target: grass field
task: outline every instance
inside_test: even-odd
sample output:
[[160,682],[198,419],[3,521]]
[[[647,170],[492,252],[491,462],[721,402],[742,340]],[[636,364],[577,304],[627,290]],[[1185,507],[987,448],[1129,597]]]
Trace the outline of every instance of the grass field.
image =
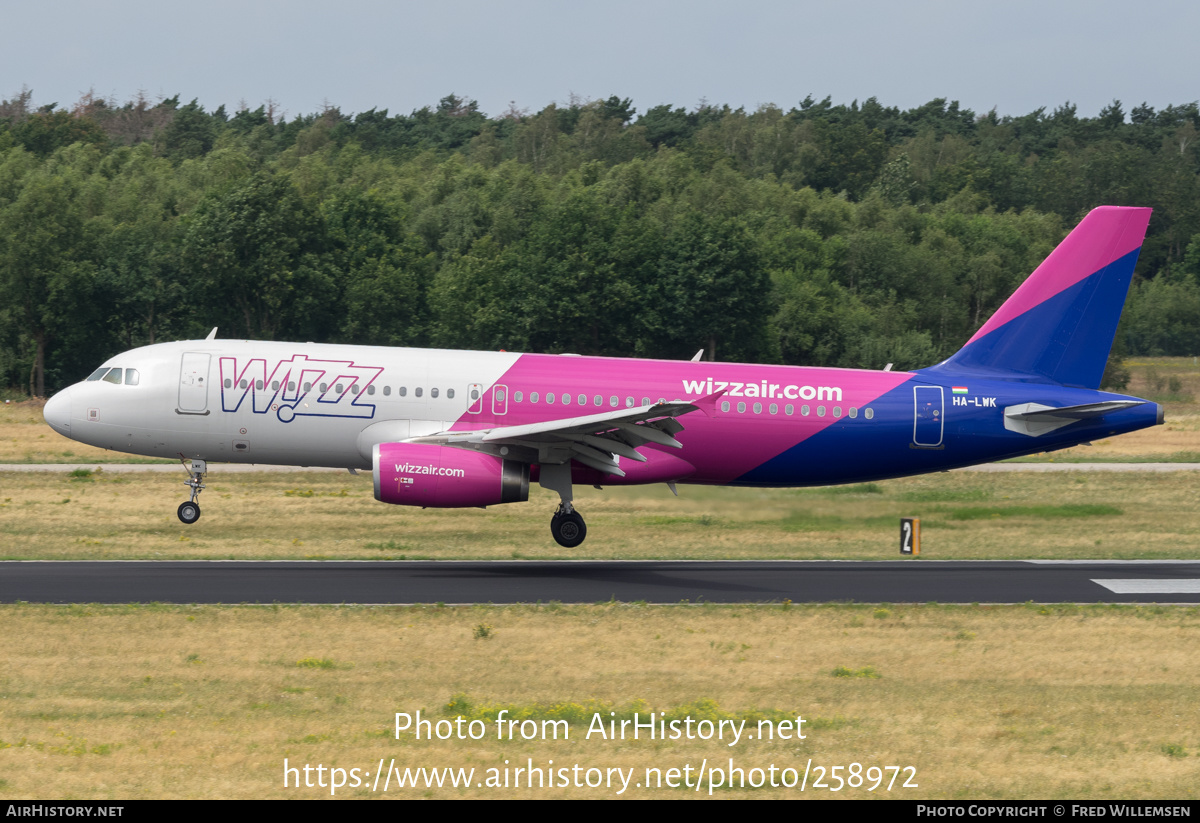
[[589,537],[580,549],[562,549],[551,538],[547,522],[558,498],[536,487],[529,502],[487,509],[439,510],[390,506],[374,501],[369,477],[332,473],[210,474],[200,522],[188,527],[176,520],[175,508],[185,497],[184,472],[115,474],[101,469],[67,473],[9,473],[0,492],[0,558],[5,559],[716,559],[891,559],[897,556],[899,517],[921,517],[924,557],[942,559],[1076,558],[1200,558],[1200,511],[1194,506],[1198,473],[1003,473],[953,472],[875,483],[819,489],[781,490],[681,487],[678,499],[663,486],[579,491],[575,503],[588,520]]
[[[107,798],[170,797],[329,797],[329,788],[283,788],[283,763],[376,771],[380,758],[402,767],[474,767],[481,782],[489,769],[520,765],[631,769],[643,781],[645,770],[708,766],[804,768],[840,766],[912,766],[883,796],[910,798],[1195,798],[1200,739],[1199,609],[1140,607],[655,607],[609,604],[503,608],[1,607],[6,661],[0,679],[0,797]],[[703,719],[766,719],[804,718],[805,740],[669,741],[585,739],[592,711],[628,718],[632,710]],[[419,711],[436,721],[458,714],[487,721],[486,734],[478,741],[394,739],[394,713]],[[387,797],[612,797],[615,788],[397,789],[393,783]],[[502,706],[519,719],[573,718],[568,740],[497,740],[492,719]],[[717,797],[800,797],[800,790],[769,787],[713,790]],[[696,797],[692,789],[631,786],[624,797]],[[811,786],[802,796],[869,796],[863,787],[834,794]],[[361,786],[341,789],[342,798],[373,795]]]

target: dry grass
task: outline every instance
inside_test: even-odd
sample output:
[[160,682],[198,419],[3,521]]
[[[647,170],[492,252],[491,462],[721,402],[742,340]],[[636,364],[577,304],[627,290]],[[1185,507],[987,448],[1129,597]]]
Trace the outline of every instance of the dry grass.
[[152,458],[142,458],[98,448],[71,440],[59,434],[46,424],[42,416],[43,403],[36,400],[24,401],[0,405],[0,463],[90,463],[135,462],[154,463],[171,462]]
[[[728,763],[745,767],[864,764],[916,766],[918,789],[893,788],[892,798],[1193,798],[1200,745],[1200,660],[1194,655],[1200,610],[1123,607],[601,607],[433,608],[1,607],[6,663],[0,675],[0,797],[57,798],[218,797],[328,797],[329,789],[283,789],[283,762],[375,770],[381,757],[403,767],[500,767],[520,764],[636,768]],[[529,708],[575,702],[688,713],[766,711],[805,717],[807,740],[722,742],[584,740],[586,726],[572,726],[569,741],[496,741],[492,725],[483,741],[393,739],[393,713],[422,711],[439,719],[447,702],[460,693],[474,702]],[[395,790],[391,796],[609,797],[608,789]],[[723,797],[797,797],[799,790],[718,790]],[[680,797],[684,789],[630,789],[626,796]],[[837,669],[873,670],[875,677],[834,677]],[[341,796],[369,796],[369,790],[346,788]]]
[[100,470],[84,477],[60,473],[5,474],[0,492],[0,556],[4,559],[545,559],[557,558],[642,559],[889,559],[896,555],[900,516],[922,517],[924,556],[942,559],[1070,558],[1200,558],[1200,514],[1195,505],[1196,472],[1025,474],[946,473],[854,486],[801,490],[776,490],[682,487],[677,499],[664,486],[579,491],[575,503],[588,520],[589,538],[579,550],[562,550],[550,537],[548,523],[557,496],[536,488],[531,502],[479,510],[422,510],[376,503],[369,477],[322,473],[210,474],[200,522],[187,527],[177,521],[174,508],[185,497],[184,474],[117,474]]

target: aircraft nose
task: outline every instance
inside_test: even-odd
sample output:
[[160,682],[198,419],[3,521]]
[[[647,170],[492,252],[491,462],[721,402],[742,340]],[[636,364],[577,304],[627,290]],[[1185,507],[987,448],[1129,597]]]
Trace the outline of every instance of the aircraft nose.
[[52,396],[46,403],[43,410],[44,419],[53,429],[66,436],[70,436],[71,426],[71,410],[70,395],[73,389],[69,387]]

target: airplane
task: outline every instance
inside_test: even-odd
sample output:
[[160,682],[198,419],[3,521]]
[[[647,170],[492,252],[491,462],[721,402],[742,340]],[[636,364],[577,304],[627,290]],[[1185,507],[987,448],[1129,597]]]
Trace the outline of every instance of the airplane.
[[573,504],[573,487],[646,484],[696,484],[777,487],[818,486],[870,481],[938,471],[1063,448],[1164,423],[1163,408],[1152,401],[1098,390],[1152,209],[1104,206],[1092,210],[955,355],[932,367],[907,372],[711,362],[651,360],[554,354],[441,350],[216,339],[216,328],[203,340],[168,342],[135,349],[109,359],[90,376],[52,396],[43,408],[46,423],[69,438],[105,449],[182,460],[191,494],[176,513],[185,525],[200,518],[199,498],[210,462],[319,466],[371,472],[377,501],[419,507],[480,507],[527,500],[532,482],[559,494],[560,502],[551,520],[551,534],[562,547],[576,548],[586,537],[586,523]]

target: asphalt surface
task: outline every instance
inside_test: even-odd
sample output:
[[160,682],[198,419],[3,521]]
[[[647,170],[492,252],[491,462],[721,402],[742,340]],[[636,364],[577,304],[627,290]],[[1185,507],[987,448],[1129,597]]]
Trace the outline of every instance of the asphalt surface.
[[316,603],[326,604],[493,603],[592,603],[610,601],[662,603],[882,602],[999,603],[1200,603],[1200,561],[929,561],[915,560],[882,562],[776,561],[743,562],[575,561],[432,562],[80,561],[0,561],[0,602],[89,603]]

